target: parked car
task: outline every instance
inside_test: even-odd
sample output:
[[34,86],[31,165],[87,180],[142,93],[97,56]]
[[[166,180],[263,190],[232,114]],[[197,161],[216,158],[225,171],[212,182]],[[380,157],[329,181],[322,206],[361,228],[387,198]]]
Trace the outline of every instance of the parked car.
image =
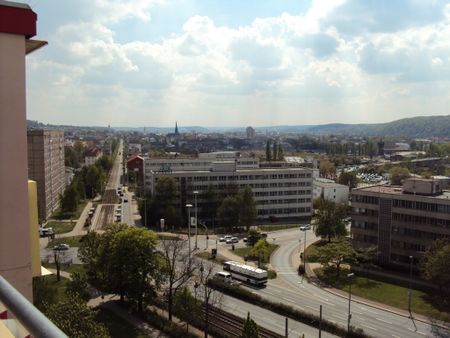
[[247,237],[244,237],[243,240],[244,244],[245,243],[248,241]]
[[226,241],[225,237],[220,237],[219,240],[219,242],[225,242]]
[[240,240],[236,237],[232,237],[231,240],[232,243],[238,243],[239,241]]
[[233,244],[234,243],[231,238],[227,238],[229,239],[226,239],[226,244]]
[[311,225],[309,224],[304,224],[306,225],[301,225],[300,227],[300,231],[304,231],[309,230],[311,229]]
[[50,227],[46,228],[39,228],[39,233],[40,237],[48,237],[53,235],[54,233],[53,229]]
[[230,239],[234,236],[228,235],[226,235],[224,236],[225,240]]
[[128,199],[123,199],[123,202],[126,203],[128,202]]
[[64,244],[59,244],[55,246],[54,246],[53,250],[58,251],[64,251],[69,250],[70,246],[67,244],[62,243]]

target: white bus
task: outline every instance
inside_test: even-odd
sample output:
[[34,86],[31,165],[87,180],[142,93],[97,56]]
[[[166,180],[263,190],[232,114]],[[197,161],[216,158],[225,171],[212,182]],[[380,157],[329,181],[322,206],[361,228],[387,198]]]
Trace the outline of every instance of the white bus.
[[267,271],[259,268],[254,267],[240,263],[232,261],[228,261],[223,264],[223,270],[229,272],[233,278],[255,286],[264,287],[267,282]]

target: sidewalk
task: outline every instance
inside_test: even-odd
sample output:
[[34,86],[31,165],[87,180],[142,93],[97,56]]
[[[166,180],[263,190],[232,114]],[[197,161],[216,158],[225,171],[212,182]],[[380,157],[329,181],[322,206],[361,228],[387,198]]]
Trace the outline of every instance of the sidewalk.
[[72,237],[75,236],[84,235],[88,232],[84,229],[84,225],[88,217],[89,211],[92,206],[92,201],[88,201],[88,202],[82,212],[74,227],[70,232],[62,234],[57,235],[58,238]]

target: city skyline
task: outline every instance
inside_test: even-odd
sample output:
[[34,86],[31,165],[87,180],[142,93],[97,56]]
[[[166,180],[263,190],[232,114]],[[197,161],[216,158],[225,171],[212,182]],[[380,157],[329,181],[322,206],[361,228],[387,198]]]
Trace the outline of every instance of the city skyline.
[[448,115],[450,67],[450,6],[443,1],[424,3],[417,1],[378,2],[372,3],[359,1],[263,2],[250,1],[243,4],[237,1],[129,1],[28,2],[38,13],[38,38],[49,41],[49,46],[27,58],[27,79],[28,118],[46,123],[78,125],[109,125],[113,127],[172,126],[175,121],[184,126],[231,126],[310,125],[332,123],[383,123],[410,116]]

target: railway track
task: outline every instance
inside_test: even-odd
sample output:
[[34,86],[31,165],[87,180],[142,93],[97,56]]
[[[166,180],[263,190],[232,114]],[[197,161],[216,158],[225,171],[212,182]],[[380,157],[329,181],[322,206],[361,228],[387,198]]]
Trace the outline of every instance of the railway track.
[[100,214],[96,224],[96,230],[100,230],[104,227],[103,226],[108,224],[113,223],[114,205],[109,204],[111,205],[101,205]]
[[[209,306],[209,316],[210,326],[214,327],[222,332],[226,335],[230,337],[241,337],[242,331],[245,320],[239,317],[224,311],[215,307]],[[265,328],[258,326],[259,337],[266,338],[283,338],[284,336],[280,335]],[[202,310],[205,312],[205,309]]]
[[103,195],[102,202],[102,204],[116,204],[118,200],[117,193],[115,189],[106,189]]

